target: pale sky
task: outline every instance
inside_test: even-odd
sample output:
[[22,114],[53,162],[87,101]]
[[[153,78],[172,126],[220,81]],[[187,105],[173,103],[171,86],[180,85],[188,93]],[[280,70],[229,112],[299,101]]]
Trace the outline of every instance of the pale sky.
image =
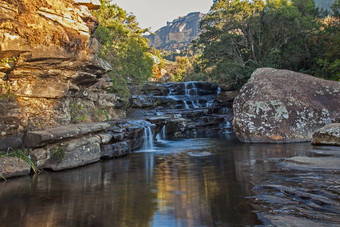
[[132,12],[136,16],[139,23],[140,27],[145,28],[151,27],[151,31],[155,31],[164,26],[166,26],[166,22],[169,21],[170,22],[179,17],[184,16],[191,12],[198,12],[207,13],[209,10],[214,0],[111,0],[111,2],[116,4],[128,12]]

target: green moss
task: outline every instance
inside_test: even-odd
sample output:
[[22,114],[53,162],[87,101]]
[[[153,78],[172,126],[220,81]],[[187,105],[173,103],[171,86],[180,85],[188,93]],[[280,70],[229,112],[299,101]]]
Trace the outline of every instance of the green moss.
[[70,110],[71,122],[74,123],[84,122],[86,118],[86,110],[84,105],[80,103],[73,103],[75,104],[70,104]]
[[66,147],[64,146],[59,146],[51,152],[49,159],[50,160],[54,162],[60,162],[64,159],[66,152]]

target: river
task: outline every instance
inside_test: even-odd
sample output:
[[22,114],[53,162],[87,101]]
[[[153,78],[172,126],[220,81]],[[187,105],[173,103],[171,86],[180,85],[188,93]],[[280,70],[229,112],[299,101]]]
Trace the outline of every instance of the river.
[[153,150],[142,150],[131,154],[124,158],[99,162],[95,164],[71,170],[59,172],[44,172],[38,175],[12,179],[6,182],[1,182],[0,189],[0,216],[1,226],[156,226],[228,226],[261,225],[267,220],[263,215],[266,211],[266,205],[253,203],[261,198],[256,196],[265,195],[264,191],[253,187],[269,182],[283,185],[282,179],[287,177],[286,172],[281,174],[277,166],[279,160],[295,156],[315,156],[311,151],[312,147],[309,143],[281,145],[241,144],[231,133],[221,138],[208,138],[186,139],[167,141],[162,140],[154,144]]

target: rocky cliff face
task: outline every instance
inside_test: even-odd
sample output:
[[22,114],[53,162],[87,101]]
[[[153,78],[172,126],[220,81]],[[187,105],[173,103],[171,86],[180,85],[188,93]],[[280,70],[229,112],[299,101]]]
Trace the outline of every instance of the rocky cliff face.
[[170,50],[170,51],[181,50],[186,48],[190,45],[191,41],[197,38],[199,34],[199,24],[200,20],[204,17],[203,13],[196,12],[186,15],[188,16],[181,17],[171,22],[168,22],[167,26],[163,27],[156,31],[154,35],[153,34],[146,37],[150,40],[150,46],[155,47],[159,49]]
[[28,129],[40,129],[64,125],[74,122],[95,121],[113,119],[123,113],[115,108],[120,106],[120,102],[115,95],[105,93],[112,83],[106,74],[111,68],[109,64],[95,55],[101,49],[98,41],[91,36],[99,23],[90,13],[88,9],[96,9],[101,6],[99,0],[47,0],[43,1],[37,0],[1,0],[0,5],[0,124],[0,150],[10,146],[15,147],[20,146],[22,139],[22,133]]

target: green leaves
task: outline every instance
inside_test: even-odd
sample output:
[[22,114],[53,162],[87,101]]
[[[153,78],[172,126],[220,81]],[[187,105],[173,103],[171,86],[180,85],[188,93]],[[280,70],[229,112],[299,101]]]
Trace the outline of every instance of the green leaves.
[[141,29],[136,21],[136,17],[132,14],[128,14],[118,6],[114,4],[110,4],[105,0],[101,0],[102,4],[100,10],[92,12],[97,17],[100,24],[95,33],[95,36],[102,45],[100,56],[110,63],[113,69],[109,74],[115,84],[113,85],[112,92],[116,92],[127,99],[127,83],[141,83],[146,81],[152,76],[153,60],[151,56],[147,40],[141,35],[148,30],[146,29]]
[[[203,32],[195,44],[196,51],[202,53],[196,63],[195,69],[202,74],[206,74],[212,79],[219,80],[219,82],[234,83],[239,87],[243,85],[257,67],[271,67],[288,69],[296,71],[308,72],[314,74],[320,69],[315,68],[317,56],[332,56],[330,61],[318,60],[324,69],[327,67],[328,72],[333,75],[337,66],[335,59],[339,59],[338,54],[340,52],[336,44],[338,41],[339,22],[337,26],[329,26],[322,28],[321,17],[312,0],[255,0],[251,1],[233,0],[221,0],[215,1],[210,13],[201,21],[201,28]],[[328,42],[318,42],[317,46],[314,41],[320,38],[319,34],[322,30],[325,34],[331,34],[331,27],[335,36],[331,38],[327,35]],[[320,44],[324,46],[329,45],[330,49],[324,47],[320,48]],[[335,47],[335,54],[330,50]],[[332,75],[327,77],[335,79]]]

